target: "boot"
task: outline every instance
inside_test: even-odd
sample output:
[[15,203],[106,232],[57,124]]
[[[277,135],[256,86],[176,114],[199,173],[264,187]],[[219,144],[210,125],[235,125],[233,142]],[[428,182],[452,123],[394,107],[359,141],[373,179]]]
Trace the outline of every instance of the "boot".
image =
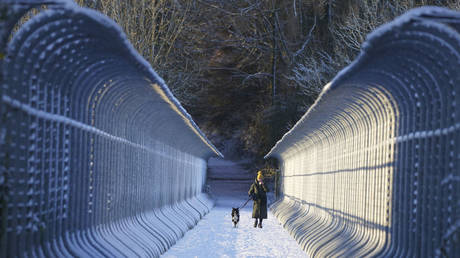
[[262,219],[260,219],[258,226],[260,228],[262,228]]
[[254,224],[255,229],[256,228],[258,224],[258,220],[256,217]]

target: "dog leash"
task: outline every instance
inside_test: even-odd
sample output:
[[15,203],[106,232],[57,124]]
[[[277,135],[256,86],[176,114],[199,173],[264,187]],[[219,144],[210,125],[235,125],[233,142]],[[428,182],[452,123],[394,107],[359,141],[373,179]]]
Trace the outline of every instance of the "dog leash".
[[247,201],[240,207],[238,208],[241,209],[246,206],[246,205],[249,201],[250,199],[251,201],[251,197],[249,197]]

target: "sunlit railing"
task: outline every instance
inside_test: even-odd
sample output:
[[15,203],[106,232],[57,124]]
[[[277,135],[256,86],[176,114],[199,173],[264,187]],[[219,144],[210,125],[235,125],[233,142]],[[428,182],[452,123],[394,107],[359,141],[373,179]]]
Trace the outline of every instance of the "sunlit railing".
[[373,256],[408,257],[459,256],[460,248],[460,111],[457,105],[460,101],[460,14],[446,9],[425,7],[410,12],[373,32],[364,43],[359,57],[326,86],[316,103],[293,128],[275,146],[266,156],[278,158],[281,167],[282,197],[271,207],[274,213],[307,253],[314,257],[352,257]]
[[[2,48],[1,73],[0,96],[0,188],[1,200],[0,257],[32,256],[61,257],[67,256],[86,257],[157,256],[166,250],[201,218],[214,204],[202,192],[206,175],[207,157],[221,155],[206,138],[171,93],[162,80],[133,48],[119,27],[112,21],[95,11],[80,8],[71,2],[60,0],[44,1],[7,1],[0,4],[2,12],[1,30]],[[33,7],[39,8],[44,2],[49,4],[47,9],[32,17],[11,36],[13,27],[20,17]]]

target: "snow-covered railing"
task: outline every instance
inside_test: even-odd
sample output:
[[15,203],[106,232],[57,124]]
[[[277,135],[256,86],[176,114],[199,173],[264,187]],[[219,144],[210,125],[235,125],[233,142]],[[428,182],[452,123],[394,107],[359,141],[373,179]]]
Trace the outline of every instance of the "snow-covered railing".
[[[0,142],[0,210],[1,216],[0,239],[0,257],[33,256],[62,257],[68,256],[85,257],[157,256],[166,250],[204,215],[213,204],[202,191],[206,175],[207,158],[221,154],[206,138],[168,89],[163,81],[133,48],[119,27],[111,20],[96,12],[62,0],[1,1],[1,27]],[[26,11],[44,3],[49,4],[47,9],[29,19],[16,33],[12,33],[13,26]]]
[[272,210],[305,251],[313,257],[351,257],[374,256],[399,257],[427,257],[438,256],[455,257],[460,253],[460,101],[460,13],[440,8],[427,7],[411,11],[372,33],[363,45],[361,55],[325,87],[319,99],[293,128],[275,146],[266,156],[280,160],[283,197],[272,206]]

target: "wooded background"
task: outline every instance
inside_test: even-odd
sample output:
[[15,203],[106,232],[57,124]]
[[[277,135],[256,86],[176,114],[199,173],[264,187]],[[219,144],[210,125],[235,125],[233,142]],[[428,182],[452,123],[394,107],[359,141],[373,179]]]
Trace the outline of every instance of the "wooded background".
[[80,5],[96,9],[115,20],[124,30],[135,47],[160,75],[200,127],[224,154],[231,159],[243,158],[258,161],[253,164],[261,164],[263,155],[286,133],[314,102],[323,86],[333,78],[339,70],[348,64],[358,55],[361,43],[365,40],[367,34],[381,24],[388,22],[410,9],[424,5],[443,6],[460,11],[460,1],[456,0],[76,0]]

